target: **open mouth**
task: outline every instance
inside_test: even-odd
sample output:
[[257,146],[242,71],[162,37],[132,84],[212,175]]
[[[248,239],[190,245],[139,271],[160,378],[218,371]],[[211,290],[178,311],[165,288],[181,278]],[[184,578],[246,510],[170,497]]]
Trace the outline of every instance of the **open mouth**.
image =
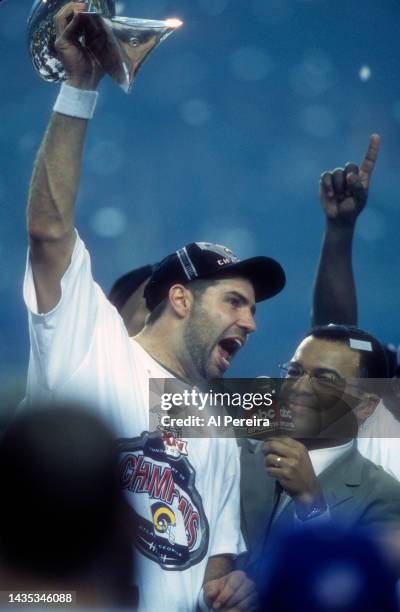
[[228,337],[221,340],[218,344],[218,348],[220,360],[223,370],[227,369],[230,365],[232,359],[237,352],[241,349],[244,344],[244,339],[237,337]]

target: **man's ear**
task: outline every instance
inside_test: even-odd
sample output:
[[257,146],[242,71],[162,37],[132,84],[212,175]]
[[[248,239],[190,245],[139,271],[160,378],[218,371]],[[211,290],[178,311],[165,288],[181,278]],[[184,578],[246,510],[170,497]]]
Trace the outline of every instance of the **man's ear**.
[[184,285],[176,284],[170,287],[168,295],[168,300],[171,307],[175,313],[179,318],[185,318],[191,310],[193,302],[193,295]]
[[371,416],[380,402],[380,398],[376,394],[370,393],[364,393],[358,405],[354,408],[354,413],[359,425],[365,422],[366,419]]

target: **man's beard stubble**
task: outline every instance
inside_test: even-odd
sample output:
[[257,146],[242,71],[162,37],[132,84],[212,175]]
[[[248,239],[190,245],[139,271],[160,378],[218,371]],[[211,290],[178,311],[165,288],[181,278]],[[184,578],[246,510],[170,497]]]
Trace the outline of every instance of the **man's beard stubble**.
[[187,322],[183,335],[184,350],[191,363],[191,369],[194,375],[198,377],[203,381],[207,380],[211,377],[208,368],[208,360],[213,346],[211,340],[213,336],[212,321],[206,310],[199,304],[195,302]]

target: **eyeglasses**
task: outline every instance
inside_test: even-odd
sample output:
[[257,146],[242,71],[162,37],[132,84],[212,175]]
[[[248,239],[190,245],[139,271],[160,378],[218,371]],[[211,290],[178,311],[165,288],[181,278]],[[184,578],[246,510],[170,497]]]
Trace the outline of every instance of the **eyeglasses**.
[[299,379],[306,374],[309,377],[311,386],[335,389],[343,389],[346,385],[346,380],[332,372],[322,369],[317,369],[312,372],[308,372],[299,364],[295,362],[287,362],[287,363],[279,365],[281,372],[285,378],[292,379]]

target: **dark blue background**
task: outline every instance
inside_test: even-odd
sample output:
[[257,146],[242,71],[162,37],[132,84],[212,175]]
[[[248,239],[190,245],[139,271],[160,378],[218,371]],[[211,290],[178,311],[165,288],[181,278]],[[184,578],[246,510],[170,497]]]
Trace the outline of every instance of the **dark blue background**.
[[[137,78],[132,94],[128,97],[108,79],[103,82],[97,112],[89,130],[76,223],[93,256],[94,276],[106,291],[114,279],[132,267],[157,260],[182,244],[196,240],[224,242],[240,255],[266,254],[278,258],[287,270],[287,288],[280,297],[259,306],[257,314],[258,331],[232,365],[231,375],[277,374],[276,364],[287,359],[309,323],[311,288],[324,225],[318,198],[319,173],[363,156],[371,131],[382,135],[382,146],[367,208],[359,223],[355,245],[355,267],[360,299],[360,324],[387,342],[399,343],[398,316],[400,302],[398,277],[400,124],[399,58],[400,6],[396,0],[272,0],[128,0],[119,3],[119,14],[151,18],[180,17],[185,25],[150,56]],[[23,0],[9,0],[0,6],[1,77],[0,274],[0,383],[3,389],[19,395],[28,359],[28,336],[21,289],[25,258],[25,205],[32,164],[59,87],[41,81],[31,67],[25,44],[25,26],[31,3]]]

